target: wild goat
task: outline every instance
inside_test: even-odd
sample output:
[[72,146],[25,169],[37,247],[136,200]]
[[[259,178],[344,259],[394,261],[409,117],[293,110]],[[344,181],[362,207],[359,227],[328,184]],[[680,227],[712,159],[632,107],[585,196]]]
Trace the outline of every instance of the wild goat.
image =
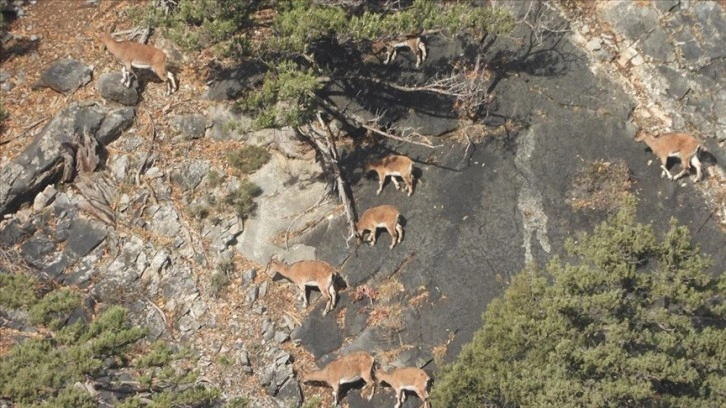
[[392,387],[396,394],[397,402],[394,408],[399,408],[406,399],[405,391],[412,391],[417,394],[420,399],[424,401],[423,408],[430,408],[428,389],[431,378],[424,370],[414,367],[398,368],[390,372],[386,372],[378,369],[375,373],[378,384],[386,383]]
[[416,57],[416,68],[419,68],[426,59],[428,54],[426,45],[420,36],[410,37],[403,41],[398,42],[394,41],[391,42],[386,45],[387,53],[383,64],[389,64],[395,60],[399,49],[406,48],[412,51]]
[[317,287],[327,302],[322,315],[325,317],[329,311],[333,309],[336,303],[337,297],[337,292],[334,283],[337,273],[331,265],[324,261],[312,260],[304,260],[296,262],[289,266],[277,260],[271,259],[268,264],[266,270],[268,276],[273,277],[278,273],[292,282],[297,285],[302,297],[304,307],[308,307],[308,301],[307,286]]
[[[644,141],[661,161],[662,175],[667,174],[668,178],[672,180],[676,180],[688,172],[692,163],[695,168],[697,173],[695,182],[699,181],[701,177],[701,164],[698,158],[698,152],[703,148],[693,136],[683,133],[668,133],[656,137],[644,131],[641,131],[636,134],[635,141]],[[680,159],[682,171],[674,177],[666,167],[668,157],[676,157]]]
[[[371,246],[375,246],[376,240],[376,233],[378,228],[385,228],[391,236],[392,241],[390,247],[392,249],[403,240],[403,228],[399,222],[400,212],[394,206],[388,205],[376,206],[365,211],[356,225],[356,234],[364,241],[369,241]],[[365,238],[367,232],[369,239]]]
[[303,383],[312,382],[322,382],[332,387],[334,402],[336,408],[339,404],[339,395],[340,385],[347,383],[351,383],[363,379],[366,383],[366,387],[370,386],[372,389],[367,399],[370,401],[375,391],[376,382],[373,372],[374,358],[368,353],[363,351],[359,351],[341,357],[327,364],[326,367],[320,370],[303,370],[301,377]]
[[177,89],[177,85],[173,74],[167,70],[166,66],[167,60],[167,55],[161,50],[152,46],[131,41],[116,41],[109,32],[103,32],[100,36],[103,43],[108,50],[122,65],[122,86],[131,87],[130,73],[134,75],[133,68],[151,69],[161,80],[167,82],[167,95],[169,95]]
[[397,190],[402,189],[396,177],[401,177],[404,183],[404,188],[410,197],[412,195],[414,186],[413,169],[414,169],[413,162],[410,158],[402,155],[389,155],[379,160],[366,163],[365,170],[366,174],[371,171],[375,171],[379,178],[379,187],[375,194],[379,195],[383,188],[386,177],[390,177]]

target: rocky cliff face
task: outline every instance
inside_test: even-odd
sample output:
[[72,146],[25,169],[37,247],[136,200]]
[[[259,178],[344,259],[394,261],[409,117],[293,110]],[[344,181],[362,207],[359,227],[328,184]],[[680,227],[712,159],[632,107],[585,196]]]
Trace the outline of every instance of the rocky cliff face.
[[[715,259],[714,272],[722,272],[726,261],[724,228],[726,217],[723,166],[725,88],[722,36],[726,36],[726,11],[716,2],[658,1],[650,2],[601,2],[580,10],[547,3],[510,2],[508,6],[523,22],[511,36],[498,38],[484,56],[492,72],[490,91],[496,94],[496,107],[482,124],[461,123],[437,102],[368,93],[369,102],[399,111],[396,123],[435,136],[435,148],[389,141],[362,147],[342,144],[338,153],[359,214],[375,205],[394,204],[405,218],[403,243],[389,251],[389,236],[383,232],[376,247],[346,243],[347,226],[324,172],[311,147],[290,129],[245,132],[246,118],[214,101],[205,114],[178,114],[150,137],[128,124],[145,120],[139,110],[75,104],[58,113],[16,157],[4,153],[0,173],[0,243],[8,272],[23,264],[31,273],[80,289],[97,304],[123,303],[131,308],[135,321],[151,328],[151,337],[192,345],[200,353],[199,369],[231,395],[256,395],[254,406],[299,406],[303,396],[295,371],[316,361],[320,366],[340,354],[358,350],[372,351],[383,364],[424,366],[433,373],[435,356],[449,362],[481,324],[480,316],[487,304],[503,290],[512,275],[531,263],[544,264],[554,255],[562,254],[564,240],[592,227],[607,214],[602,210],[574,209],[578,177],[591,163],[625,163],[630,173],[628,185],[639,199],[639,215],[662,231],[672,215],[691,228],[695,241]],[[660,177],[660,168],[645,164],[655,156],[633,140],[636,128],[687,130],[700,135],[709,151],[705,181],[696,186],[688,178],[675,183]],[[312,307],[301,309],[294,286],[270,280],[262,270],[273,253],[289,261],[318,258],[340,268],[342,289],[337,307],[324,319],[317,291],[312,294]],[[273,152],[270,162],[248,177],[262,188],[255,210],[247,220],[219,203],[246,178],[228,171],[222,159],[226,149],[243,144],[264,146]],[[391,152],[403,153],[414,159],[419,182],[410,198],[389,184],[376,196],[377,180],[368,179],[361,169],[365,158]],[[393,67],[414,78],[435,75],[438,64],[463,51],[455,41],[431,40],[431,53],[421,72],[411,71],[414,61],[403,58]],[[86,171],[98,175],[83,187],[78,178],[59,186],[65,165],[76,168],[88,133],[102,145],[94,150],[100,164]],[[351,407],[393,404],[392,393],[378,393],[370,404],[354,389],[345,397]],[[340,106],[366,110],[344,96]],[[219,81],[235,88],[247,86],[234,78]],[[219,355],[228,356],[233,365],[220,368]],[[32,330],[22,316],[12,324]],[[306,396],[323,391],[304,387]],[[107,194],[93,195],[94,185]]]

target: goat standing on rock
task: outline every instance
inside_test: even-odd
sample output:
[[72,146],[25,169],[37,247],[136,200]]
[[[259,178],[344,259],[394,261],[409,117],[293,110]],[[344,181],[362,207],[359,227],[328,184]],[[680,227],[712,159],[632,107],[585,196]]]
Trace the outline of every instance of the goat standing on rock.
[[169,95],[177,89],[177,85],[173,74],[166,69],[167,56],[162,50],[148,45],[130,41],[116,41],[109,32],[103,32],[100,37],[105,46],[108,50],[122,65],[122,84],[128,88],[131,84],[130,74],[135,75],[133,68],[151,69],[161,80],[167,82],[167,95]]
[[402,190],[397,177],[401,177],[403,181],[404,185],[403,189],[411,196],[414,188],[414,184],[413,169],[414,171],[413,161],[408,157],[401,155],[389,155],[379,160],[367,162],[365,168],[365,173],[372,171],[376,172],[379,178],[379,187],[375,194],[379,195],[383,188],[386,177],[390,177],[397,190]]

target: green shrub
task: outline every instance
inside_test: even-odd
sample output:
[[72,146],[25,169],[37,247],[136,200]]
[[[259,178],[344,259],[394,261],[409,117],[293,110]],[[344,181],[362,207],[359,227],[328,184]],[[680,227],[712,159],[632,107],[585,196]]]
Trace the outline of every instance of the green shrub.
[[275,64],[275,68],[266,73],[262,86],[250,92],[237,103],[242,111],[255,112],[257,116],[252,126],[256,129],[289,126],[298,126],[309,121],[313,117],[315,104],[315,96],[322,88],[323,84],[312,70],[300,67],[292,61],[284,60]]
[[264,147],[256,146],[246,146],[234,151],[227,153],[227,158],[231,166],[246,174],[254,173],[270,160],[270,155]]
[[262,191],[259,186],[248,180],[243,180],[237,190],[232,191],[225,197],[224,201],[225,203],[234,207],[237,214],[240,218],[246,219],[256,207],[255,198],[262,194]]
[[21,308],[26,309],[38,302],[35,292],[35,287],[37,284],[37,279],[29,275],[23,274],[17,274],[0,272],[0,306],[2,306],[14,309]]
[[57,396],[50,397],[48,400],[42,401],[41,405],[31,404],[34,406],[38,406],[41,408],[71,408],[69,407],[78,408],[98,408],[98,402],[85,390],[73,387],[71,388],[63,388]]
[[48,325],[54,329],[58,329],[68,316],[68,313],[72,311],[81,304],[81,296],[77,293],[64,287],[63,289],[51,292],[47,294],[38,302],[31,307],[29,313],[30,322],[34,324]]
[[225,403],[224,408],[246,408],[250,407],[250,402],[248,398],[242,397],[234,397]]
[[214,188],[220,185],[222,181],[222,177],[217,171],[213,170],[211,170],[206,176],[209,187]]
[[75,401],[79,404],[69,406],[87,406],[87,400],[71,390],[75,382],[83,382],[86,375],[92,376],[97,374],[107,359],[121,357],[129,345],[134,343],[146,335],[146,330],[130,327],[125,323],[126,311],[120,308],[113,307],[100,315],[98,319],[86,328],[80,322],[70,328],[64,328],[57,338],[29,338],[14,346],[7,355],[0,359],[0,395],[20,404],[32,404],[44,401],[51,407],[51,401]]
[[322,400],[321,398],[317,396],[313,396],[305,401],[305,402],[302,406],[302,408],[320,408],[322,405]]
[[443,367],[432,390],[433,406],[476,407],[489,406],[512,407],[607,407],[726,406],[726,311],[723,294],[726,287],[726,274],[711,275],[707,270],[711,263],[691,242],[688,230],[672,221],[670,229],[661,240],[657,239],[652,227],[635,222],[635,206],[632,200],[592,233],[567,242],[568,253],[579,262],[567,263],[555,258],[544,271],[533,267],[516,275],[502,298],[492,301],[483,315],[484,325],[451,365]]
[[193,218],[198,220],[207,218],[209,215],[211,210],[209,205],[205,203],[198,203],[190,205],[186,209],[186,213]]
[[173,349],[167,344],[162,341],[155,341],[152,345],[148,353],[137,358],[134,362],[134,366],[141,368],[159,367],[167,364],[176,359]]
[[179,0],[177,7],[167,14],[162,8],[156,6],[153,2],[144,7],[133,8],[129,13],[132,20],[137,24],[148,25],[152,27],[160,27],[170,39],[185,50],[198,50],[226,40],[241,28],[250,25],[250,13],[254,12],[260,6],[259,2],[251,2],[227,0]]
[[210,284],[211,288],[211,292],[214,297],[217,297],[224,288],[229,284],[230,280],[227,274],[224,272],[217,270],[211,276],[211,282]]

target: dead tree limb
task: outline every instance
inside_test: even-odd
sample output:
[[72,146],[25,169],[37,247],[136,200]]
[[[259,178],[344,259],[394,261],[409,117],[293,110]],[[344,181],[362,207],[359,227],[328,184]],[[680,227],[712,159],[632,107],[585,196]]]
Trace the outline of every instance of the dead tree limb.
[[290,232],[294,224],[301,218],[306,214],[312,211],[320,206],[325,200],[329,196],[329,191],[326,187],[326,191],[321,196],[317,203],[307,209],[301,213],[296,216],[293,220],[288,226],[285,235],[285,246],[286,250],[289,250],[289,243],[288,245],[289,240]]
[[148,150],[136,173],[135,180],[136,185],[140,185],[140,179],[141,173],[145,171],[150,157],[152,153],[154,146],[156,135],[155,123],[149,113],[146,109],[141,108],[146,114],[151,124],[152,130],[151,129],[150,145]]
[[297,127],[297,131],[309,139],[320,154],[325,164],[335,181],[335,186],[337,190],[339,199],[344,206],[349,227],[351,234],[355,234],[355,225],[356,217],[353,205],[353,201],[349,194],[349,190],[340,169],[338,155],[335,146],[333,134],[329,127],[322,117],[320,113],[317,114],[318,120],[326,131],[326,135],[321,133],[308,124],[305,129]]
[[[404,137],[395,135],[381,130],[373,126],[368,125],[366,120],[357,115],[346,112],[343,111],[333,104],[319,97],[315,96],[318,103],[325,109],[349,123],[355,126],[360,127],[384,137],[403,142],[422,146],[430,148],[435,148],[441,146],[432,144],[426,137],[417,133],[412,133]],[[416,136],[421,138],[426,142],[421,142],[411,139],[411,136]]]
[[353,201],[349,195],[349,189],[347,184],[343,178],[339,165],[339,158],[335,144],[335,140],[333,132],[330,127],[328,122],[323,119],[321,113],[318,111],[317,116],[318,121],[326,131],[326,146],[331,155],[334,166],[333,167],[334,174],[336,181],[338,194],[341,201],[344,205],[351,235],[357,235],[355,224],[357,217],[356,217],[353,205]]
[[388,87],[405,92],[427,92],[439,94],[447,96],[456,96],[450,91],[430,84],[419,86],[410,86],[400,85],[396,83],[378,78],[363,76],[348,76],[347,79],[352,79],[363,80]]
[[0,140],[0,145],[3,145],[8,143],[23,136],[39,124],[45,121],[50,118],[50,116],[46,116],[24,127],[22,131],[18,134],[17,135],[4,140]]

